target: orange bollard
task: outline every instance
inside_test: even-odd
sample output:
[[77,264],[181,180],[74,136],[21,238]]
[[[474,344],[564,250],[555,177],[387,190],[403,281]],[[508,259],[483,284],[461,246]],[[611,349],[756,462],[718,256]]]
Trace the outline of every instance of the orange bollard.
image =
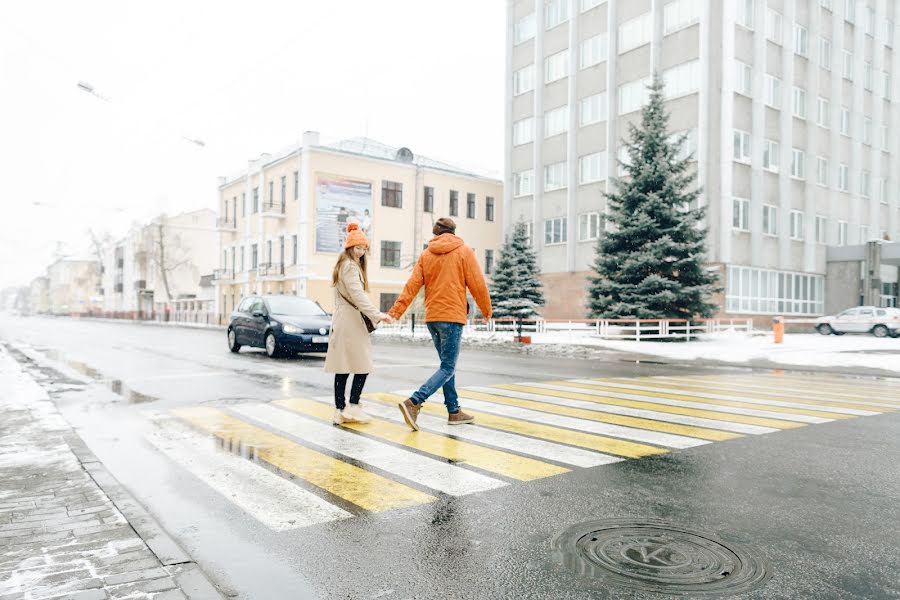
[[784,330],[784,326],[783,317],[777,316],[773,318],[773,323],[774,343],[779,344],[783,343]]

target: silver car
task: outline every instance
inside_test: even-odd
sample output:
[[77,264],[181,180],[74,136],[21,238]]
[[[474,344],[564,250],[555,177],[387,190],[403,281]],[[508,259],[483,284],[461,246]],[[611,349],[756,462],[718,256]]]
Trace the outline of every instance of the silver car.
[[831,334],[840,335],[847,333],[871,333],[877,337],[900,337],[900,308],[886,308],[870,306],[861,306],[843,311],[835,316],[826,316],[817,319],[815,327],[820,334],[827,335]]

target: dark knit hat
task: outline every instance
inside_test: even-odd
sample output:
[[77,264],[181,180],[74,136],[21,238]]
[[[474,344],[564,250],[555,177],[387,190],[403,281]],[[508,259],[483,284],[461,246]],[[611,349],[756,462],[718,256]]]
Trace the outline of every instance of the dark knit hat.
[[433,227],[433,234],[436,236],[446,233],[455,234],[456,224],[453,220],[447,217],[440,217],[435,223]]

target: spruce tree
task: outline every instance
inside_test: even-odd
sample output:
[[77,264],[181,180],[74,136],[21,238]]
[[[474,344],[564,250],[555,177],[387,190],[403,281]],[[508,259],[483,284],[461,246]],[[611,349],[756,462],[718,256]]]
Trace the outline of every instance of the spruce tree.
[[679,148],[685,138],[672,140],[667,130],[668,116],[664,108],[663,83],[657,74],[651,85],[649,103],[643,108],[640,126],[629,125],[630,141],[626,143],[628,161],[622,165],[627,177],[616,181],[615,192],[606,195],[609,207],[608,217],[615,228],[599,237],[589,286],[587,307],[591,318],[689,318],[713,316],[718,306],[708,301],[711,294],[717,291],[716,276],[704,268],[706,230],[700,226],[706,210],[696,204],[700,191],[695,185],[696,174],[689,164],[690,157],[679,158]]
[[530,318],[538,315],[538,309],[545,304],[535,253],[528,243],[527,229],[524,223],[520,221],[514,227],[512,232],[508,234],[501,249],[498,261],[491,277],[490,291],[492,300],[493,314],[494,318]]

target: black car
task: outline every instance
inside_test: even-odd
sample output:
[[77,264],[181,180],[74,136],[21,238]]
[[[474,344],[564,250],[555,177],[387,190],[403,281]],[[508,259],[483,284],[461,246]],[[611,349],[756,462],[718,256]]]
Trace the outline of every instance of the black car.
[[227,331],[229,350],[236,353],[243,346],[264,348],[268,356],[273,357],[288,353],[311,352],[327,352],[332,317],[318,303],[306,298],[283,295],[255,295],[244,298],[231,316]]

